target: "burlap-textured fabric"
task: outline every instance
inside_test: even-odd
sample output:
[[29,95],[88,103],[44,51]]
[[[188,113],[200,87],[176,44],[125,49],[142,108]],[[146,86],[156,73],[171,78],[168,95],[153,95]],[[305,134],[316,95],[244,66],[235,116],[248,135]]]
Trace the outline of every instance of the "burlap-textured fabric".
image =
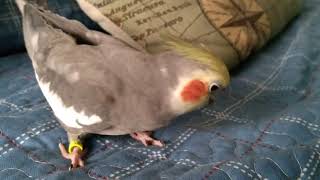
[[301,0],[202,0],[103,0],[86,0],[105,16],[109,18],[118,25],[132,37],[136,41],[152,53],[164,50],[163,43],[158,35],[161,33],[170,33],[181,38],[194,42],[196,44],[203,44],[209,48],[214,54],[223,59],[229,68],[236,66],[240,61],[245,59],[254,51],[262,47],[272,37],[282,30],[285,25],[299,12],[301,5]]

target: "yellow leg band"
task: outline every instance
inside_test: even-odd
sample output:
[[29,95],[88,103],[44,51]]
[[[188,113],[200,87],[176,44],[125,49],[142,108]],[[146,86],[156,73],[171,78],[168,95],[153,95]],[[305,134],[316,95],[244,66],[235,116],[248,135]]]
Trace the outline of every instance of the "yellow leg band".
[[83,146],[81,142],[77,140],[74,140],[70,141],[68,149],[69,154],[70,153],[72,153],[73,149],[73,148],[77,147],[82,151],[83,150]]

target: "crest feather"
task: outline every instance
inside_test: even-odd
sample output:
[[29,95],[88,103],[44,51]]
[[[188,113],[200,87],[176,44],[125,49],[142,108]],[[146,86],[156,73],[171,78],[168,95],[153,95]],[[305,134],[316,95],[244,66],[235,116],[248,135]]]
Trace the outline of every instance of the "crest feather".
[[203,47],[200,47],[167,33],[168,34],[161,34],[161,37],[164,41],[168,47],[168,48],[189,59],[194,61],[208,66],[211,70],[216,72],[222,75],[222,76],[228,85],[230,78],[230,76],[227,67],[224,62],[213,54]]

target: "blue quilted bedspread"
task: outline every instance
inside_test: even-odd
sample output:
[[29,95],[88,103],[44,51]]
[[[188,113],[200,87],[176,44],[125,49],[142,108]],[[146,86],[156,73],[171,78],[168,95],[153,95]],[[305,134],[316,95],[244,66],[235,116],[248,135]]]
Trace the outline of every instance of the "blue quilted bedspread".
[[[230,87],[217,95],[217,100],[213,105],[179,118],[169,126],[155,132],[154,136],[166,142],[165,148],[146,147],[127,136],[100,136],[94,135],[88,138],[86,144],[88,149],[85,168],[68,171],[69,162],[61,157],[57,146],[60,141],[67,143],[66,133],[60,126],[53,115],[36,82],[30,61],[26,53],[18,53],[0,58],[0,179],[140,179],[244,179],[320,179],[320,41],[320,3],[316,0],[306,0],[303,12],[288,28],[259,52],[258,52],[232,74],[232,82]],[[4,48],[6,43],[1,42]]]

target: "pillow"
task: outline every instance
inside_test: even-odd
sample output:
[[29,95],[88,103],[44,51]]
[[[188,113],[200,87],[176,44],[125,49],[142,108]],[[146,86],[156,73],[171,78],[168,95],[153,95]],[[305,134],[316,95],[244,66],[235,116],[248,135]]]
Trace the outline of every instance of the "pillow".
[[78,4],[92,19],[96,21],[107,31],[112,31],[111,25],[105,25],[109,17],[112,21],[117,24],[135,40],[146,48],[150,52],[156,53],[165,50],[159,34],[164,33],[168,33],[193,42],[196,44],[203,44],[217,56],[223,60],[230,69],[234,67],[251,54],[262,47],[273,37],[280,32],[291,19],[298,14],[301,8],[302,0],[199,0],[159,0],[155,1],[137,0],[77,0]]
[[[24,50],[24,44],[23,39],[21,19],[21,15],[16,5],[14,0],[1,0],[0,3],[0,56],[4,56]],[[90,28],[98,30],[100,28],[85,15],[74,1],[56,0],[48,0],[49,8],[53,11],[59,14],[68,18],[76,19],[80,21]]]

